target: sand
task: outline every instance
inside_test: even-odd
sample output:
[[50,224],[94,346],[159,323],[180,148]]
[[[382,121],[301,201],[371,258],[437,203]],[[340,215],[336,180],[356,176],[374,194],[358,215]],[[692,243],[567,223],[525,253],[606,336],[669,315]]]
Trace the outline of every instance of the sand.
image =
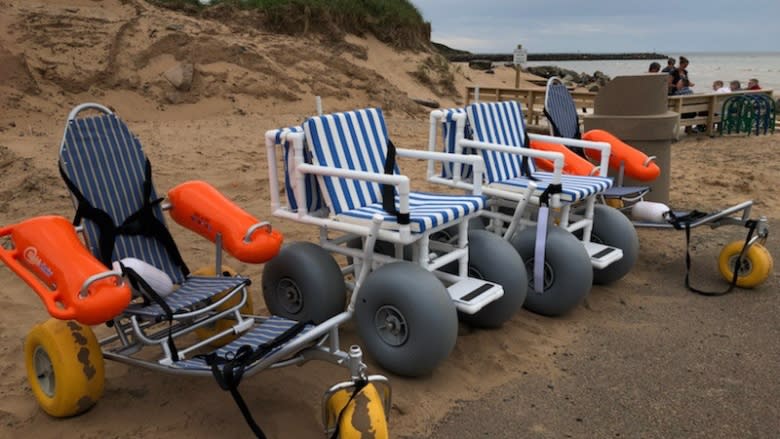
[[[429,109],[414,103],[412,98],[436,100],[444,107],[462,104],[462,96],[438,95],[410,75],[429,55],[425,53],[399,53],[372,38],[351,36],[339,43],[280,35],[162,10],[140,1],[30,1],[0,1],[0,160],[0,225],[43,214],[73,215],[72,206],[55,164],[67,113],[78,103],[92,101],[113,107],[139,137],[154,166],[155,184],[161,192],[191,178],[205,179],[256,216],[269,220],[291,240],[316,240],[316,230],[271,217],[263,135],[266,130],[295,124],[314,111],[314,96],[322,96],[326,112],[374,105],[385,109],[390,133],[399,147],[425,148]],[[593,288],[592,297],[566,317],[552,320],[523,311],[497,331],[476,331],[463,326],[453,355],[429,377],[406,379],[390,375],[395,393],[390,426],[395,437],[427,437],[441,421],[439,437],[454,437],[446,429],[460,417],[445,417],[465,401],[490,401],[500,389],[515,389],[527,375],[564,380],[579,365],[559,362],[558,352],[584,353],[597,336],[607,344],[624,342],[633,329],[652,340],[661,334],[686,341],[690,333],[672,322],[664,307],[697,308],[701,299],[684,290],[683,235],[670,231],[642,230],[640,259],[635,269],[624,279],[610,286]],[[250,434],[231,398],[211,380],[173,376],[107,362],[105,397],[83,416],[65,420],[52,419],[38,408],[25,377],[22,343],[31,326],[48,318],[37,296],[5,267],[0,270],[0,350],[6,359],[0,366],[0,437],[171,437],[246,437]],[[755,200],[754,215],[780,216],[777,187],[780,164],[774,159],[776,136],[720,138],[684,138],[673,146],[671,205],[710,211],[748,199]],[[328,386],[345,378],[345,370],[328,364],[312,362],[303,367],[269,371],[242,383],[244,397],[270,438],[317,437],[320,431],[320,397]],[[693,233],[697,281],[707,288],[725,287],[713,264],[721,246],[744,235],[740,227]],[[748,324],[750,313],[740,312],[738,329],[765,350],[743,360],[765,371],[778,362],[778,316],[764,313],[755,330]],[[709,299],[736,311],[761,303],[778,310],[778,277],[773,274],[767,283],[751,292],[739,291],[728,299]],[[171,230],[191,268],[213,263],[212,245],[175,225]],[[500,67],[492,75],[459,66],[454,87],[462,94],[467,85],[513,86],[514,70]],[[177,90],[163,75],[181,63],[194,65],[193,79],[189,89]],[[613,373],[618,390],[631,384],[621,378],[632,364],[607,356],[601,367]],[[773,373],[744,377],[754,388],[780,390]],[[263,267],[230,262],[239,271],[259,281]],[[543,426],[549,437],[563,437],[565,424],[551,421]],[[359,341],[351,324],[343,328],[343,347]],[[405,172],[421,179],[424,165],[401,162]],[[513,409],[491,423],[498,428],[515,418]],[[732,322],[717,315],[698,314],[708,324]],[[776,424],[751,416],[759,433]],[[590,437],[603,430],[571,430],[575,437]],[[645,310],[639,324],[631,311],[617,311],[622,307]],[[259,312],[263,311],[261,291],[252,290]],[[588,421],[603,427],[612,421],[594,416]],[[648,422],[646,438],[659,431]],[[770,236],[769,252],[779,254]],[[372,372],[383,372],[368,359]],[[484,437],[474,430],[464,437]],[[761,400],[761,408],[777,405]],[[651,403],[665,404],[662,395]]]

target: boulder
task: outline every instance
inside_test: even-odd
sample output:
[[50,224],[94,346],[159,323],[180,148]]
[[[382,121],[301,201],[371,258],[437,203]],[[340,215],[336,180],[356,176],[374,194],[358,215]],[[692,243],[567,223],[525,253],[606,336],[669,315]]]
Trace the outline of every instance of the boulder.
[[471,69],[482,70],[488,70],[492,69],[492,61],[488,60],[471,60],[473,61],[469,61],[469,66]]
[[193,79],[194,67],[192,63],[177,63],[175,66],[163,73],[163,76],[178,90],[187,91],[191,88]]

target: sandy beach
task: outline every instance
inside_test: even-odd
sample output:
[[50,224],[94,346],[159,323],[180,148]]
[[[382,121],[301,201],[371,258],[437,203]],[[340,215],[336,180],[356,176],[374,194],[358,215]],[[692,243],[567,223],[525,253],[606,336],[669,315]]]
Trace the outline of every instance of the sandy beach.
[[[242,25],[195,18],[138,1],[43,0],[18,1],[0,0],[0,185],[0,226],[49,213],[73,217],[71,200],[57,170],[57,155],[68,111],[81,102],[98,102],[114,108],[141,140],[154,168],[154,181],[160,193],[190,178],[206,180],[258,218],[266,219],[284,233],[286,242],[317,239],[316,229],[271,217],[264,136],[265,130],[297,124],[314,112],[314,96],[321,96],[326,112],[382,106],[395,145],[423,150],[427,145],[429,110],[412,99],[436,100],[444,108],[463,104],[463,97],[437,93],[411,75],[431,54],[396,51],[373,38],[351,36],[337,43],[263,32]],[[390,375],[394,393],[390,424],[393,437],[419,438],[534,437],[642,437],[774,437],[780,429],[779,382],[775,369],[780,359],[780,278],[774,273],[764,285],[719,298],[703,298],[685,290],[685,240],[682,231],[642,229],[639,262],[628,276],[612,285],[595,287],[586,301],[566,317],[551,319],[522,311],[499,330],[474,330],[462,325],[454,353],[430,376],[412,380]],[[107,361],[105,395],[91,411],[72,419],[53,419],[38,408],[25,375],[22,343],[31,326],[49,318],[36,295],[5,266],[0,271],[0,424],[0,438],[174,438],[249,437],[250,433],[228,393],[221,391],[213,380],[172,376]],[[772,226],[780,216],[780,172],[775,135],[719,138],[684,136],[672,146],[671,206],[709,211],[754,199],[753,216],[765,215]],[[320,398],[326,387],[347,377],[343,368],[312,361],[304,366],[265,372],[242,382],[241,390],[261,426],[271,438],[321,437]],[[700,288],[725,289],[716,264],[721,247],[745,236],[742,227],[699,228],[692,233],[693,281]],[[453,85],[462,94],[467,86],[512,87],[515,71],[501,66],[492,74],[455,66]],[[213,245],[175,224],[171,230],[189,266],[198,267],[213,263]],[[164,74],[183,64],[193,65],[192,83],[184,89],[176,89]],[[259,281],[264,267],[229,260],[234,269]],[[424,177],[424,163],[400,162],[403,172],[421,181]],[[342,330],[342,348],[360,342],[351,323]],[[264,312],[261,290],[252,290],[258,313]],[[778,258],[780,247],[770,233],[767,249]],[[384,373],[368,358],[371,373]]]

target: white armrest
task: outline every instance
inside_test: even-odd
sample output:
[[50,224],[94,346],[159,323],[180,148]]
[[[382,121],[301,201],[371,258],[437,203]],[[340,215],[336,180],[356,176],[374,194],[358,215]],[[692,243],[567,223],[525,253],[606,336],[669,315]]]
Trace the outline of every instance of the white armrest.
[[397,148],[396,151],[399,157],[413,158],[430,161],[435,160],[445,162],[451,162],[471,165],[473,169],[473,184],[471,188],[473,195],[481,195],[482,191],[482,180],[485,170],[484,160],[479,156],[472,154],[459,154],[430,151],[423,151]]
[[461,147],[466,147],[489,150],[536,158],[541,158],[553,161],[553,179],[551,183],[556,184],[560,184],[562,171],[564,163],[564,157],[563,153],[558,152],[534,150],[530,148],[503,145],[492,143],[474,141],[474,140],[463,139],[460,142]]
[[[292,141],[295,153],[294,168],[292,172],[296,174],[293,178],[300,180],[299,188],[303,187],[303,178],[302,174],[311,174],[323,176],[332,176],[374,182],[382,184],[389,184],[397,187],[399,198],[399,213],[404,214],[409,213],[409,204],[410,182],[408,177],[401,175],[391,175],[362,171],[335,168],[304,163],[302,156],[304,134],[299,132],[291,132],[287,134],[286,140]],[[296,197],[304,201],[303,194],[296,191]]]

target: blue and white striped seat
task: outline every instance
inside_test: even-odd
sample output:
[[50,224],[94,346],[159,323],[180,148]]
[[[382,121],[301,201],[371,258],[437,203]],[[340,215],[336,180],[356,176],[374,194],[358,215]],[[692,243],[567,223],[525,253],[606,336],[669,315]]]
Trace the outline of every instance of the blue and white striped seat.
[[[332,114],[309,118],[303,125],[308,147],[312,150],[314,164],[321,166],[383,174],[387,150],[388,134],[381,109],[364,109]],[[377,213],[384,216],[383,228],[398,229],[397,217],[382,209],[381,185],[377,183],[334,176],[322,176],[319,180],[322,194],[332,214],[339,220],[364,222]],[[412,193],[410,197],[410,224],[412,232],[421,233],[433,227],[450,222],[483,208],[484,200],[481,196],[461,196]],[[396,165],[394,174],[400,173]]]
[[[475,141],[517,147],[524,147],[526,133],[525,124],[520,104],[514,101],[497,102],[470,104],[466,110]],[[529,178],[522,175],[522,159],[520,155],[481,149],[480,152],[485,162],[486,168],[485,176],[489,187],[527,187]],[[561,179],[562,189],[561,200],[567,202],[575,202],[604,191],[612,186],[612,179],[608,177],[589,176],[585,177],[578,176],[562,175]],[[534,195],[541,195],[551,181],[554,174],[547,172],[535,171],[534,160],[528,160],[529,171],[536,180],[537,188]]]
[[[272,316],[250,330],[239,338],[234,340],[218,349],[212,353],[221,358],[232,358],[239,349],[244,345],[248,345],[255,349],[259,346],[273,341],[294,326],[297,322],[275,316]],[[175,362],[176,367],[199,370],[212,370],[203,357],[195,357],[193,358]],[[312,325],[306,325],[302,330],[291,339],[285,343],[280,345],[266,353],[259,361],[278,351],[288,344],[293,342],[315,327]]]
[[[456,153],[457,129],[457,123],[453,117],[458,114],[465,114],[465,109],[461,108],[451,108],[453,109],[440,110],[443,114],[441,121],[443,144],[443,152],[448,153]],[[455,163],[446,162],[442,164],[442,177],[452,179],[454,175]],[[467,181],[471,181],[473,172],[471,166],[460,164],[460,175],[462,180]],[[466,123],[465,131],[462,138],[471,139],[473,134],[470,131],[470,126]],[[469,148],[464,148],[462,154],[476,154],[476,150]]]
[[[282,144],[282,139],[286,134],[291,133],[302,132],[303,128],[299,126],[293,126],[276,130],[275,144],[283,146],[284,174],[285,190],[289,207],[294,212],[298,212],[298,201],[295,194],[294,187],[295,182],[290,177],[293,165],[292,158],[294,152],[290,141],[285,140]],[[306,211],[311,213],[316,212],[325,207],[315,176],[310,174],[304,175],[304,192],[306,200]],[[304,148],[303,155],[304,163],[312,164],[312,157],[311,153],[308,149]]]
[[[60,163],[63,173],[92,206],[107,213],[115,225],[119,225],[144,205],[144,186],[147,159],[143,152],[139,141],[116,115],[111,113],[93,117],[73,118],[68,121],[60,153]],[[164,271],[179,288],[164,299],[174,312],[186,311],[222,291],[235,290],[248,284],[248,279],[240,277],[219,277],[207,278],[195,276],[186,277],[181,267],[177,266],[162,243],[146,235],[117,235],[111,259],[116,261],[129,257],[140,259]],[[86,235],[87,245],[92,254],[100,259],[100,230],[92,220],[84,218],[82,222]],[[159,320],[165,315],[160,305],[154,303],[147,306],[132,304],[127,308],[128,312]],[[159,205],[153,207],[154,216],[164,225],[162,210]],[[150,199],[155,200],[157,195],[152,185]]]

